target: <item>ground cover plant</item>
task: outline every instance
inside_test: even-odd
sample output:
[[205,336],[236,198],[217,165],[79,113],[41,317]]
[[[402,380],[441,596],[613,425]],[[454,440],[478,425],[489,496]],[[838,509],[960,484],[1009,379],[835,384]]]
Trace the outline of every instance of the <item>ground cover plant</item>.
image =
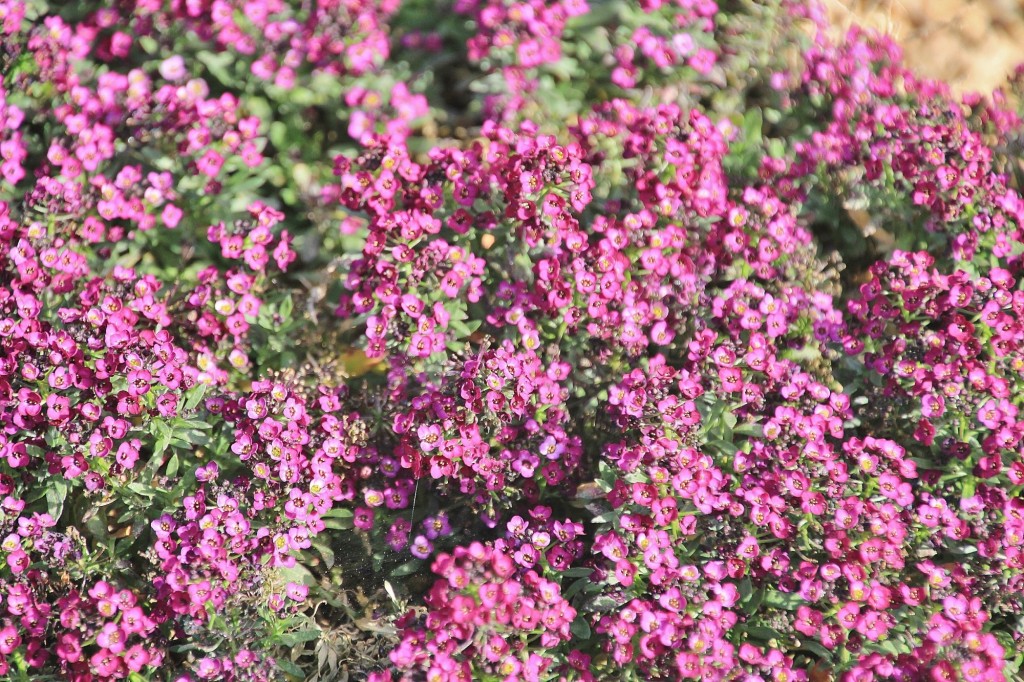
[[0,678],[19,681],[196,680],[1015,680],[1024,657],[1024,324],[1021,73],[1002,92],[961,96],[906,69],[892,40],[856,29],[837,42],[828,38],[819,6],[790,0],[318,0],[142,0],[131,2],[0,1]]

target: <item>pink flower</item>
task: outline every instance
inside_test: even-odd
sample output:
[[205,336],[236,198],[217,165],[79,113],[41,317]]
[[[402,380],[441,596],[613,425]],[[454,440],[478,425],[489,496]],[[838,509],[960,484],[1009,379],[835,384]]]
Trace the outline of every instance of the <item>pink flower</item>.
[[200,159],[196,162],[196,166],[199,172],[211,178],[217,177],[224,163],[224,157],[214,150],[211,149],[206,151]]
[[0,654],[7,656],[11,655],[21,644],[22,639],[16,628],[12,625],[8,625],[0,629]]
[[176,228],[179,224],[183,215],[183,211],[173,204],[168,203],[164,207],[161,214],[161,219],[168,228]]
[[183,57],[179,55],[174,55],[162,61],[159,67],[160,75],[167,80],[171,81],[175,81],[183,79],[187,73]]

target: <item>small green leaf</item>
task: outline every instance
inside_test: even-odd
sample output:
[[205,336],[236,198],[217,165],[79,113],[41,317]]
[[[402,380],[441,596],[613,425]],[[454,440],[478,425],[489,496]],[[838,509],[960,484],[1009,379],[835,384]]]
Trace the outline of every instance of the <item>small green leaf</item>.
[[174,437],[173,430],[162,420],[157,419],[151,422],[151,430],[157,435],[157,439],[154,445],[154,454],[148,466],[154,469],[158,468],[161,462],[161,457],[164,452],[170,445]]
[[138,38],[138,43],[144,52],[151,55],[156,54],[159,48],[159,45],[155,39],[151,36],[142,36]]
[[172,454],[167,463],[166,469],[166,473],[167,477],[172,478],[176,475],[179,469],[180,459],[176,453]]
[[386,580],[385,579],[384,584],[385,590],[394,604],[399,606],[401,603],[397,596],[397,594],[393,585],[390,581]]
[[777,630],[772,628],[760,626],[746,626],[744,629],[749,637],[766,642],[773,640],[783,640],[783,635]]
[[571,633],[577,638],[581,640],[589,640],[592,634],[592,631],[588,621],[584,616],[580,615],[572,622],[570,629]]
[[726,454],[732,455],[739,451],[739,448],[731,442],[727,440],[717,439],[707,441],[707,446],[715,449]]
[[47,512],[54,520],[59,519],[62,514],[69,487],[67,481],[63,478],[58,478],[54,477],[47,480],[46,496]]
[[733,433],[739,435],[753,436],[758,438],[763,437],[763,429],[761,425],[757,423],[752,423],[748,422],[737,426],[733,429]]
[[810,652],[817,656],[821,660],[828,662],[831,662],[832,658],[832,652],[816,641],[812,640],[802,640],[799,648]]
[[290,319],[293,311],[293,300],[290,294],[285,297],[280,306],[279,313],[282,318],[286,321]]
[[587,567],[574,567],[566,570],[561,573],[562,576],[571,578],[574,577],[587,577],[592,575],[594,569]]
[[92,507],[83,514],[83,523],[85,528],[94,539],[104,542],[110,539],[109,533],[100,509],[96,507]]
[[308,569],[303,566],[298,562],[295,566],[277,569],[280,577],[287,582],[297,583],[312,586],[317,582]]
[[764,603],[768,606],[784,610],[792,610],[805,602],[798,593],[785,593],[775,590],[770,590],[765,594]]
[[127,485],[127,489],[143,497],[150,498],[154,497],[157,491],[150,486],[138,482],[134,482]]
[[616,509],[593,517],[590,522],[597,524],[601,524],[617,522],[620,515]]
[[308,629],[295,632],[286,633],[278,637],[278,641],[285,646],[293,646],[300,643],[316,640],[320,638],[322,634],[321,629]]
[[588,576],[575,581],[564,591],[562,595],[564,599],[569,600],[578,593],[590,584],[592,584]]
[[299,679],[305,679],[305,673],[299,666],[292,662],[280,657],[276,659],[277,665],[281,670],[289,675]]
[[344,531],[353,529],[354,525],[352,519],[325,519],[324,524],[325,528],[331,530]]
[[225,85],[229,85],[233,80],[232,76],[229,72],[229,66],[232,62],[231,54],[225,53],[215,53],[207,51],[199,51],[196,55],[198,61],[204,65],[209,71],[211,75]]
[[763,117],[760,108],[751,108],[746,112],[743,122],[743,138],[746,144],[751,146],[760,144],[762,139]]
[[195,386],[186,392],[186,398],[183,404],[183,411],[187,413],[195,409],[203,399],[210,385],[204,383],[200,383]]
[[324,563],[328,569],[332,568],[335,563],[335,555],[333,551],[326,543],[314,542],[312,546],[317,549],[317,550],[323,559]]
[[767,590],[763,585],[755,590],[753,590],[748,601],[742,605],[745,613],[752,614],[756,612],[764,601]]
[[205,421],[193,419],[177,418],[173,424],[175,430],[196,430],[203,431],[211,429],[212,425]]
[[423,564],[422,560],[414,559],[397,567],[390,572],[391,577],[401,577],[413,574],[420,570]]
[[599,594],[587,601],[584,605],[584,609],[590,612],[606,612],[618,609],[625,601],[619,601],[609,595],[603,594]]
[[723,421],[728,430],[728,433],[732,433],[737,424],[737,418],[734,413],[730,410],[731,411],[725,411],[723,415]]
[[456,339],[465,339],[471,336],[482,324],[482,320],[473,320],[468,323],[452,318],[449,323],[449,328]]

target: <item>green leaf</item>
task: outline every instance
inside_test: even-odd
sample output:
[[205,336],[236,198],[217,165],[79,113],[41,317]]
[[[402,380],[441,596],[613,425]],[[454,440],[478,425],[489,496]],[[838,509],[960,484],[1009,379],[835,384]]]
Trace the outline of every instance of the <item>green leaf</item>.
[[173,430],[163,420],[155,419],[150,424],[152,432],[157,435],[157,439],[154,445],[154,454],[148,466],[154,469],[158,468],[161,462],[161,457],[164,452],[170,445],[174,437]]
[[592,575],[594,569],[587,567],[573,567],[561,572],[561,575],[565,577],[587,577]]
[[143,497],[150,498],[154,497],[156,495],[157,491],[150,486],[137,482],[133,482],[126,486],[127,489]]
[[321,556],[327,568],[329,569],[333,567],[335,563],[335,555],[333,551],[326,543],[314,542],[312,545],[318,552]]
[[733,429],[733,433],[739,435],[743,435],[757,437],[763,437],[763,429],[761,425],[757,423],[748,422],[737,426]]
[[144,52],[151,55],[156,54],[159,48],[159,45],[155,39],[151,36],[142,36],[138,38],[138,43]]
[[390,573],[391,577],[403,577],[417,572],[421,569],[423,564],[422,560],[417,559],[413,559],[397,567]]
[[805,602],[798,593],[785,593],[775,590],[769,590],[765,595],[764,602],[767,606],[784,610],[793,610]]
[[11,83],[20,75],[36,68],[33,56],[30,51],[25,51],[20,55],[7,67],[5,79],[5,83]]
[[211,75],[225,85],[230,85],[233,80],[232,76],[229,71],[229,67],[232,63],[232,56],[228,53],[216,53],[205,51],[200,51],[196,54],[197,60],[207,68]]
[[179,457],[176,453],[172,454],[167,463],[166,470],[166,474],[169,478],[173,478],[177,473],[179,469],[180,461]]
[[401,606],[401,603],[394,588],[393,584],[389,581],[385,579],[384,584],[385,590],[389,596],[392,602],[397,606]]
[[767,591],[767,587],[761,586],[752,592],[748,600],[743,605],[744,612],[748,614],[752,614],[756,612],[764,601]]
[[325,519],[324,524],[326,529],[341,531],[352,530],[354,526],[352,519]]
[[84,527],[93,538],[102,542],[108,541],[110,537],[103,513],[103,508],[95,507],[90,507],[84,514],[82,519]]
[[296,678],[305,679],[305,673],[298,665],[286,659],[278,657],[276,660],[278,668],[287,674]]
[[904,653],[894,640],[890,638],[884,638],[879,640],[879,642],[875,645],[881,650],[894,656],[898,656]]
[[732,455],[739,451],[738,447],[728,440],[716,439],[707,441],[707,446],[715,449],[727,454]]
[[742,603],[747,601],[751,596],[753,592],[752,583],[748,576],[738,583],[737,587],[740,597],[740,602]]
[[733,412],[730,410],[724,412],[723,417],[723,421],[728,430],[728,433],[732,433],[737,424],[737,418]]
[[210,385],[204,383],[200,383],[195,386],[186,392],[186,398],[183,404],[183,412],[190,412],[196,408],[203,399]]
[[211,429],[212,425],[205,421],[193,419],[178,418],[173,422],[174,429],[187,430],[196,430],[203,431]]
[[832,652],[816,641],[812,640],[802,640],[799,647],[802,650],[808,651],[814,654],[820,659],[824,661],[831,662],[832,658]]
[[616,610],[621,607],[625,600],[619,601],[609,595],[603,594],[599,594],[587,601],[584,605],[584,609],[590,612],[606,612]]
[[594,516],[591,520],[592,523],[598,524],[613,523],[618,521],[620,516],[619,512],[616,509],[608,512]]
[[290,294],[285,297],[280,306],[279,313],[282,318],[286,321],[290,320],[293,309],[293,300]]
[[288,582],[303,584],[309,586],[314,586],[317,582],[308,569],[303,566],[298,562],[295,566],[277,569],[279,576],[284,580]]
[[286,633],[279,636],[278,641],[285,646],[293,646],[300,643],[316,640],[322,636],[322,631],[317,628]]
[[482,324],[482,320],[473,320],[468,323],[452,318],[449,323],[449,329],[454,333],[454,338],[461,339],[469,338]]
[[54,477],[47,480],[46,496],[47,512],[54,520],[58,520],[62,515],[65,502],[69,488],[68,482],[63,478]]
[[746,145],[750,146],[759,145],[762,139],[763,117],[760,108],[751,108],[745,114],[742,127],[743,139]]
[[592,631],[588,621],[584,616],[580,615],[572,623],[570,627],[571,633],[580,640],[589,640],[592,634]]
[[744,629],[749,637],[759,640],[767,642],[774,640],[780,641],[784,639],[782,634],[777,630],[772,628],[760,626],[746,626]]
[[289,130],[286,124],[281,121],[274,121],[270,126],[268,138],[279,149],[289,148],[288,135]]
[[586,587],[591,584],[592,584],[588,576],[575,581],[565,590],[562,595],[564,599],[568,600],[577,594]]

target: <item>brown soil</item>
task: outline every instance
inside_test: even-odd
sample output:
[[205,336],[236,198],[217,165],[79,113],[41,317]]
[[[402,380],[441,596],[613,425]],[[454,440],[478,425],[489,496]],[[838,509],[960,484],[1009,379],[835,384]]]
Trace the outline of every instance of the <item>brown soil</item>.
[[908,64],[921,75],[947,81],[958,90],[986,93],[1001,85],[1017,65],[1024,61],[1024,0],[822,0],[837,31],[841,32],[854,23],[892,34],[904,48]]

